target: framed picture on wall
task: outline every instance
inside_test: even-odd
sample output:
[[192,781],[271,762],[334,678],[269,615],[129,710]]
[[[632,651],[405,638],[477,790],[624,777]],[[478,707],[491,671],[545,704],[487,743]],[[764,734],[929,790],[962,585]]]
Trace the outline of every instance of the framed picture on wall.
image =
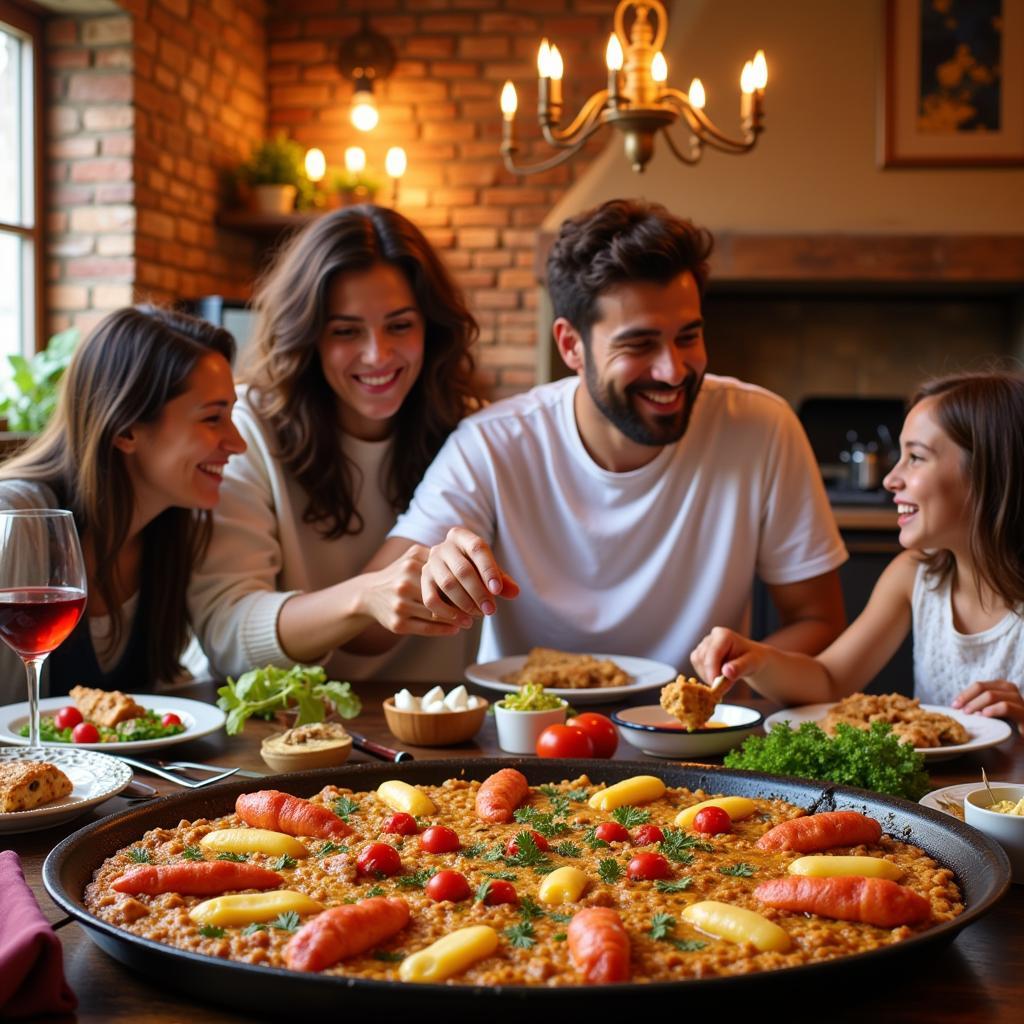
[[880,163],[885,167],[936,167],[1024,165],[1024,0],[885,0],[885,57],[880,142]]

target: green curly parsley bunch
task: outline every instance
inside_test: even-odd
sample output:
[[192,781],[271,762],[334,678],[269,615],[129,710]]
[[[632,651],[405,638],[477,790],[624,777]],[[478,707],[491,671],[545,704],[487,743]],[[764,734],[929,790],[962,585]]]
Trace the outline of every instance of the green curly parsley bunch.
[[838,724],[835,738],[830,737],[815,723],[805,722],[795,731],[785,724],[777,724],[766,737],[749,737],[738,750],[730,751],[724,759],[724,766],[766,773],[802,777],[872,790],[881,793],[917,800],[932,787],[924,768],[924,757],[909,744],[901,742],[888,723],[874,722],[867,731],[844,724]]

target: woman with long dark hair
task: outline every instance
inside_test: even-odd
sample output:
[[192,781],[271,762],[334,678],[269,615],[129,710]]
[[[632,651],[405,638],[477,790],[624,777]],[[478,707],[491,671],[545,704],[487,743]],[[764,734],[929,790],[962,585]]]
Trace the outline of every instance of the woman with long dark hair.
[[[419,578],[426,551],[414,549],[379,572],[363,573],[442,443],[464,414],[476,406],[470,349],[478,330],[455,283],[420,230],[395,210],[367,205],[336,210],[314,221],[289,244],[257,288],[254,304],[258,317],[252,352],[243,369],[237,420],[250,449],[229,468],[208,554],[193,582],[190,599],[198,634],[216,672],[234,675],[256,666],[327,660],[330,674],[351,680],[382,676],[396,681],[461,678],[468,650],[455,625],[434,616],[421,604]],[[375,621],[395,633],[432,638],[429,644],[410,639],[381,656],[362,656],[341,648]]]
[[[56,413],[40,437],[0,468],[0,508],[63,508],[73,511],[86,565],[88,594],[86,612],[75,631],[47,660],[42,693],[61,696],[77,684],[134,691],[149,690],[182,674],[181,658],[190,637],[186,598],[189,574],[209,542],[211,509],[217,504],[225,464],[246,447],[230,418],[235,399],[230,363],[235,345],[229,332],[175,312],[152,307],[125,308],[108,315],[77,348],[63,380]],[[22,685],[13,651],[0,651],[0,697],[16,700]]]

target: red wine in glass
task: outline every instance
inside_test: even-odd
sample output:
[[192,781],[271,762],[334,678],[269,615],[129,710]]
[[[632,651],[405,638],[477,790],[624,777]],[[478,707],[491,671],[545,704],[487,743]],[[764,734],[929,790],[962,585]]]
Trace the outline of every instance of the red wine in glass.
[[23,658],[49,654],[64,641],[76,626],[85,606],[86,594],[77,588],[63,587],[26,587],[21,589],[0,590],[0,637]]

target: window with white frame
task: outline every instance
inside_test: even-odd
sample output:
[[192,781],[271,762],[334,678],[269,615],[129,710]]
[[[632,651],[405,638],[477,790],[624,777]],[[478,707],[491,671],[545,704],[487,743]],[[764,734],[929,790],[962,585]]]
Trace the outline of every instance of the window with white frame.
[[37,27],[31,17],[9,4],[0,2],[0,356],[18,352],[28,355],[35,350],[40,333],[38,291],[41,285],[38,274],[41,240],[36,191],[37,173],[36,102]]

